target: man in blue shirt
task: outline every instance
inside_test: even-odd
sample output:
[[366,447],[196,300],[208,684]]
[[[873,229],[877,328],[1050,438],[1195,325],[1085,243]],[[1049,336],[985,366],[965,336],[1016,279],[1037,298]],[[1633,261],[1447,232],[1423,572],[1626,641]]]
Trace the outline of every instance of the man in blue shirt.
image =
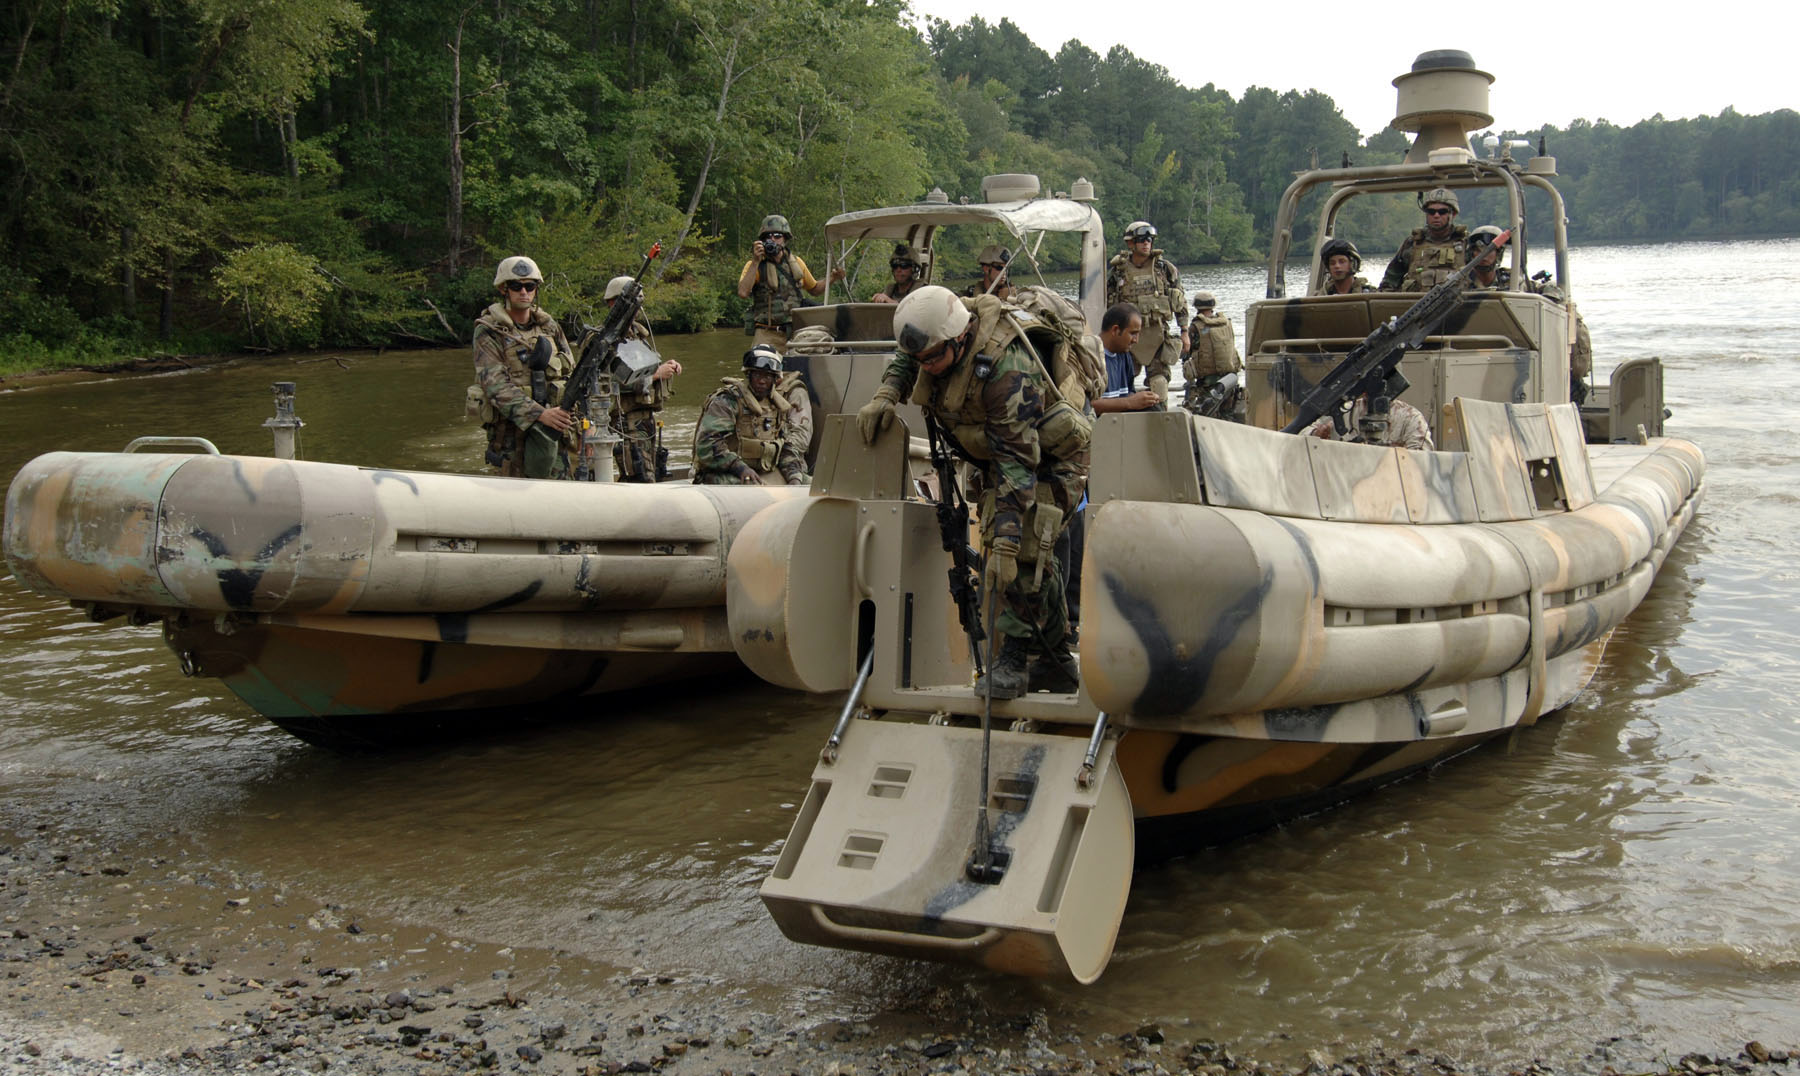
[[1132,387],[1135,368],[1131,352],[1143,329],[1143,318],[1136,306],[1127,301],[1110,306],[1103,314],[1100,331],[1100,339],[1104,352],[1106,371],[1106,393],[1091,403],[1096,414],[1152,410],[1161,402],[1159,396],[1148,388],[1134,391]]

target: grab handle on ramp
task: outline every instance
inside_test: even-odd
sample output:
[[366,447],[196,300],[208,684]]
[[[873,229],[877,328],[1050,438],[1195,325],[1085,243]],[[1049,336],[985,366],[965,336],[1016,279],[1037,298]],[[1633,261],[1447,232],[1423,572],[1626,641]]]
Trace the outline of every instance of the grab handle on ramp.
[[821,906],[813,905],[810,910],[817,926],[824,932],[844,940],[872,944],[898,944],[917,949],[934,949],[949,952],[978,950],[998,940],[1003,932],[997,928],[989,927],[968,938],[947,938],[911,932],[879,928],[850,926],[832,921]]

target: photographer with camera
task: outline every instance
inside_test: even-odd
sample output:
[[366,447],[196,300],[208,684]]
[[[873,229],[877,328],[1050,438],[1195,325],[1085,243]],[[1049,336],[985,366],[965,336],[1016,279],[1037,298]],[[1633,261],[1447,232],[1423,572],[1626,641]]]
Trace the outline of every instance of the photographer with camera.
[[752,245],[752,256],[741,272],[737,290],[740,297],[752,300],[747,316],[746,332],[755,336],[755,345],[767,345],[779,352],[784,351],[791,330],[792,310],[804,304],[804,295],[823,296],[828,284],[844,278],[843,267],[833,267],[826,281],[816,280],[802,259],[791,252],[791,230],[785,215],[771,214],[764,218],[758,239]]

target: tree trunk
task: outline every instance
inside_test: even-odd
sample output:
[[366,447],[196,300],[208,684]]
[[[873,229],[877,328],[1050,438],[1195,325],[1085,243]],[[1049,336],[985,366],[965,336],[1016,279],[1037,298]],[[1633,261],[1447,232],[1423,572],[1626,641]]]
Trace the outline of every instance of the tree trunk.
[[463,236],[463,190],[465,166],[462,152],[461,87],[461,49],[465,16],[458,20],[453,41],[449,47],[452,57],[452,81],[450,90],[448,132],[449,138],[449,188],[447,212],[448,251],[448,268],[453,273],[458,269]]
[[159,325],[159,338],[166,341],[173,338],[176,257],[173,250],[166,250],[164,256],[163,272],[164,276]]

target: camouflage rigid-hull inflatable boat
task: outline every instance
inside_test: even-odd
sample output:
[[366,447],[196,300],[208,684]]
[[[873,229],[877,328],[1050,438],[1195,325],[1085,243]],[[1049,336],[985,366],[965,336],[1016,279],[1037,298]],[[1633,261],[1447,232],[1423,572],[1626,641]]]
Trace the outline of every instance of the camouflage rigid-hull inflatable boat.
[[[1137,860],[1205,845],[1330,804],[1466,751],[1563,707],[1590,682],[1610,634],[1638,604],[1699,504],[1706,462],[1694,444],[1662,436],[1661,364],[1648,358],[1620,362],[1582,405],[1572,401],[1571,356],[1578,329],[1553,159],[1473,154],[1464,134],[1486,124],[1486,75],[1462,52],[1428,53],[1400,80],[1401,126],[1421,133],[1406,163],[1303,173],[1282,199],[1266,297],[1245,311],[1247,425],[1176,413],[1110,414],[1095,422],[1081,590],[1079,691],[988,702],[976,696],[971,648],[952,598],[934,504],[911,483],[900,424],[866,447],[847,418],[825,420],[812,498],[770,507],[741,530],[728,562],[729,633],[746,665],[771,682],[808,691],[852,693],[761,895],[786,935],[812,943],[1091,981],[1107,966]],[[1407,197],[1438,188],[1497,191],[1513,235],[1509,283],[1475,292],[1452,280],[1449,312],[1400,356],[1404,398],[1426,417],[1437,452],[1285,434],[1315,386],[1431,296],[1399,293],[1288,296],[1282,274],[1300,196],[1328,190],[1313,254],[1316,282],[1342,207],[1354,197]],[[1531,281],[1522,217],[1534,202],[1553,241],[1554,289]],[[841,351],[880,361],[880,340],[839,340]]]
[[741,667],[724,632],[725,553],[744,522],[764,507],[804,494],[784,489],[559,482],[555,498],[531,480],[371,469],[324,463],[210,454],[55,452],[34,459],[16,475],[7,496],[4,547],[15,577],[29,589],[70,599],[96,620],[159,621],[185,672],[218,678],[273,722],[315,742],[385,739],[383,715],[512,706],[617,690]]

